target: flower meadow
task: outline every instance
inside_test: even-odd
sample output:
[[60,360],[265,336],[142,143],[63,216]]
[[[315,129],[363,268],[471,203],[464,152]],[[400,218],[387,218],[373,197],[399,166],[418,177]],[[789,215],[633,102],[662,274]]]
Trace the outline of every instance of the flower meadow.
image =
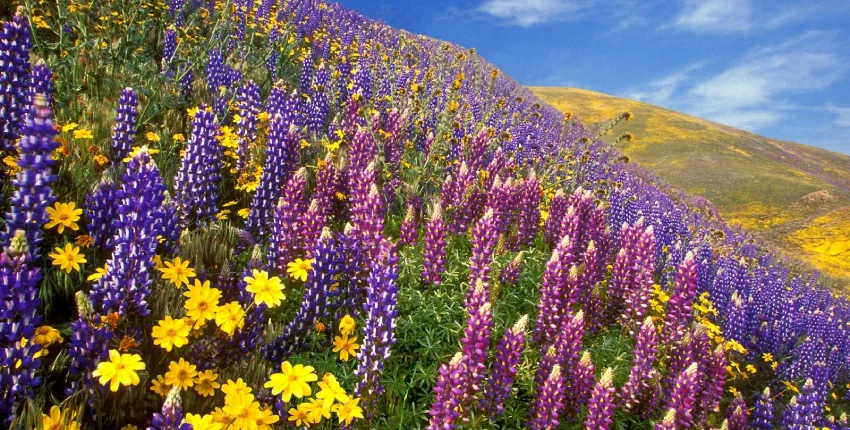
[[469,49],[388,27],[335,4],[317,0],[27,1],[3,24],[0,39],[0,116],[5,224],[0,235],[0,417],[7,428],[84,429],[134,429],[459,428],[850,429],[850,303],[820,285],[817,274],[801,272],[742,231],[726,226],[706,202],[672,190],[587,131],[579,119],[558,113]]

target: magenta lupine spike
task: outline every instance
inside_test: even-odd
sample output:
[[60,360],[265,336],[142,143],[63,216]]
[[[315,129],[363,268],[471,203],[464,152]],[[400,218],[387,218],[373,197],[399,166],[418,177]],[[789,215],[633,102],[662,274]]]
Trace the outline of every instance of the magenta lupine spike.
[[581,238],[584,234],[583,231],[586,226],[584,224],[586,220],[588,212],[592,209],[593,203],[593,194],[588,190],[584,190],[581,186],[572,193],[567,200],[567,206],[561,222],[559,236],[569,236],[577,245],[581,243]]
[[595,367],[590,352],[585,351],[582,355],[577,365],[571,372],[570,380],[568,384],[568,395],[565,404],[565,416],[573,420],[577,419],[582,407],[589,401],[595,382]]
[[535,341],[542,346],[550,345],[554,338],[559,332],[566,312],[569,306],[566,292],[569,273],[569,265],[574,259],[572,252],[572,243],[568,237],[563,237],[547,263],[540,289],[540,300],[538,304],[538,313],[535,331]]
[[515,238],[512,242],[512,249],[517,250],[522,249],[532,243],[540,227],[541,214],[540,209],[540,204],[542,197],[542,189],[536,175],[533,170],[527,179],[519,186],[519,192],[517,204],[519,208]]
[[772,430],[774,427],[774,405],[769,386],[761,393],[755,395],[754,404],[754,409],[752,415],[753,420],[752,425],[753,429],[758,430]]
[[725,387],[727,372],[727,357],[722,345],[716,347],[706,364],[705,373],[705,382],[699,395],[698,400],[701,410],[707,413],[718,411],[722,400]]
[[273,270],[285,271],[286,265],[300,255],[303,250],[299,248],[299,232],[301,228],[299,221],[307,209],[306,194],[306,168],[301,168],[288,180],[273,216],[271,228],[271,235],[267,257],[269,264]]
[[666,398],[670,398],[670,391],[676,382],[676,378],[693,362],[695,361],[692,343],[692,336],[690,332],[686,332],[682,338],[675,340],[671,346],[669,346],[667,356],[667,369],[663,384],[665,388],[664,394]]
[[675,424],[676,410],[674,409],[669,409],[665,414],[662,420],[655,425],[655,430],[678,430]]
[[300,226],[298,249],[302,250],[309,256],[313,249],[323,230],[327,225],[327,220],[323,212],[319,207],[319,203],[317,199],[312,199],[306,211],[302,213],[298,222],[298,226]]
[[461,158],[469,167],[472,171],[476,172],[485,168],[485,164],[488,145],[489,147],[489,138],[487,130],[481,130],[469,142],[466,146]]
[[188,141],[186,150],[176,177],[174,187],[175,193],[174,197],[181,214],[184,225],[214,217],[218,211],[217,199],[218,195],[218,184],[221,178],[221,167],[222,147],[216,140],[219,130],[219,124],[214,114],[202,105],[193,117],[191,125],[191,136]]
[[600,380],[596,384],[592,392],[591,397],[588,403],[588,410],[585,425],[586,429],[591,430],[607,430],[611,428],[613,424],[613,420],[615,389],[613,382],[613,374],[612,369],[607,368]]
[[555,246],[560,239],[560,228],[561,222],[566,212],[567,204],[567,199],[563,190],[559,189],[550,201],[548,215],[544,227],[544,235],[545,239],[550,245]]
[[494,214],[492,210],[488,210],[477,222],[473,228],[472,237],[472,254],[470,258],[469,271],[469,285],[466,297],[466,307],[476,307],[471,301],[475,289],[477,288],[478,282],[482,283],[484,289],[489,297],[490,285],[490,265],[492,261],[492,257],[498,236],[494,222]]
[[656,395],[658,374],[654,367],[657,360],[658,339],[656,327],[651,317],[646,317],[636,336],[635,342],[633,363],[629,377],[621,393],[622,409],[627,412],[634,411],[647,411],[651,404],[652,398]]
[[362,242],[363,247],[370,259],[378,253],[380,243],[383,239],[383,235],[386,209],[386,205],[382,196],[378,190],[377,186],[373,183],[370,188],[367,197],[360,206],[353,209],[359,216],[352,220],[355,232]]
[[266,150],[266,159],[260,181],[251,204],[251,210],[245,226],[255,237],[262,238],[267,237],[275,206],[281,195],[281,190],[291,176],[298,158],[299,140],[296,128],[289,112],[282,114],[276,114],[269,123],[268,138],[268,146]]
[[465,163],[461,163],[460,167],[454,174],[449,176],[444,184],[441,196],[443,208],[450,216],[451,221],[449,225],[450,231],[454,234],[461,234],[467,231],[475,213],[475,205],[480,204],[479,200],[485,196],[474,189],[475,178],[476,173],[470,169]]
[[[487,359],[489,355],[489,349],[490,339],[493,323],[491,304],[484,299],[484,303],[477,308],[468,307],[466,324],[461,341],[463,356],[463,384],[464,396],[461,403],[467,413],[472,405],[476,404],[484,388],[483,384],[487,374]],[[479,281],[475,294],[483,296],[487,294]]]
[[684,369],[677,375],[671,388],[669,396],[665,404],[665,410],[672,409],[676,410],[676,424],[677,428],[685,429],[692,428],[694,424],[693,414],[698,386],[698,364],[694,362]]
[[554,429],[558,427],[560,423],[560,415],[563,409],[562,399],[565,393],[565,388],[564,377],[561,372],[561,366],[556,364],[542,384],[538,386],[529,412],[528,423],[529,428],[533,430],[545,430]]
[[748,423],[748,408],[742,396],[738,393],[733,400],[727,409],[727,425],[729,430],[746,430],[749,428]]
[[524,252],[520,251],[515,257],[502,271],[500,275],[500,283],[507,285],[514,285],[518,282],[520,273],[522,268],[522,263]]
[[575,315],[567,318],[559,327],[557,332],[553,334],[552,344],[548,348],[544,345],[545,350],[549,351],[550,348],[554,348],[554,355],[545,354],[541,359],[538,370],[535,375],[535,382],[538,386],[541,385],[553,366],[556,364],[560,365],[567,373],[565,375],[565,382],[571,382],[572,378],[572,373],[577,367],[580,360],[583,340],[585,330],[582,310],[578,311]]
[[667,311],[664,322],[663,330],[665,337],[672,338],[676,338],[682,336],[689,325],[693,318],[693,302],[696,296],[697,280],[697,264],[692,253],[690,251],[686,256],[684,261],[680,265],[676,273],[672,292],[669,300],[667,304]]
[[118,101],[116,122],[113,128],[112,139],[112,156],[116,163],[125,158],[129,154],[132,149],[135,138],[136,131],[136,124],[138,116],[138,98],[135,92],[130,88],[124,88]]
[[603,304],[600,296],[594,294],[594,290],[604,279],[605,274],[603,270],[602,263],[603,257],[594,240],[590,240],[582,256],[582,268],[577,281],[577,294],[580,307],[585,311],[585,318],[588,330],[593,333],[597,332],[604,323]]
[[654,282],[653,275],[655,267],[655,251],[656,243],[652,225],[644,229],[642,219],[632,226],[623,224],[620,237],[622,246],[615,259],[609,289],[609,316],[618,317],[621,324],[633,335],[635,327],[642,321],[649,309],[649,303]]
[[491,371],[487,383],[481,408],[493,421],[504,412],[504,403],[510,397],[512,388],[519,364],[525,345],[526,327],[528,319],[528,315],[523,315],[512,328],[507,329],[504,336],[498,346]]
[[415,244],[418,234],[415,209],[412,204],[408,204],[405,216],[400,227],[399,238],[398,242],[399,246],[406,246]]
[[456,423],[459,417],[458,411],[463,392],[460,383],[463,371],[462,365],[463,357],[461,352],[457,352],[450,362],[441,365],[437,379],[434,388],[434,399],[429,414],[429,423],[428,430],[451,430],[456,428]]
[[425,230],[423,249],[423,264],[422,279],[425,284],[441,285],[442,280],[442,275],[445,270],[446,254],[446,226],[443,220],[442,211],[441,207],[439,203],[435,203],[431,211],[431,216]]
[[502,233],[506,232],[510,216],[515,207],[513,178],[509,178],[503,181],[499,176],[496,176],[487,195],[486,209],[493,211],[493,223],[495,228],[498,233]]
[[318,200],[319,208],[323,213],[324,217],[330,220],[333,215],[338,214],[338,210],[341,206],[338,193],[344,195],[340,176],[338,175],[337,169],[329,152],[326,156],[321,166],[316,173],[316,183],[314,188],[313,197]]

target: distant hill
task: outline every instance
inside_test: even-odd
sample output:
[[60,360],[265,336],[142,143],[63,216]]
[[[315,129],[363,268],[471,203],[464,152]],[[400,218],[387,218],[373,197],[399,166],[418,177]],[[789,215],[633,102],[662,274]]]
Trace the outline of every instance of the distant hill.
[[[814,147],[768,138],[656,106],[581,89],[565,88],[531,87],[535,95],[563,112],[574,113],[589,129],[601,131],[611,126],[611,120],[626,111],[633,113],[631,121],[620,121],[603,135],[602,139],[614,144],[620,151],[670,184],[691,194],[705,197],[715,203],[725,219],[757,233],[774,246],[815,266],[831,277],[847,282],[850,278],[850,157]],[[636,138],[631,141],[617,138],[628,132]]]

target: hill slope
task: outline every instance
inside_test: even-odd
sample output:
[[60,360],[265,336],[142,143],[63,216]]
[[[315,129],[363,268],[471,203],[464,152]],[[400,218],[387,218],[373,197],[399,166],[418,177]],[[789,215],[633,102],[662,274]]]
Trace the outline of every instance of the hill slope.
[[694,195],[702,196],[715,203],[726,220],[758,233],[765,239],[792,255],[798,255],[832,277],[850,279],[850,157],[813,147],[768,138],[659,107],[631,100],[580,89],[531,87],[537,97],[562,111],[575,114],[592,130],[606,128],[617,115],[627,110],[635,115],[632,120],[619,122],[601,138],[612,143],[624,132],[631,132],[636,139],[614,144],[623,153],[674,186]]

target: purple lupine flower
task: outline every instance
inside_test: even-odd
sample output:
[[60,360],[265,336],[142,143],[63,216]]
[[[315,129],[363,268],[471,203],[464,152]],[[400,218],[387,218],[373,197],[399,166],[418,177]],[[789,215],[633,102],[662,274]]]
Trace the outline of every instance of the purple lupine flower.
[[157,216],[165,198],[165,187],[160,176],[159,170],[147,151],[147,147],[143,147],[128,164],[118,196],[118,227],[112,241],[116,248],[107,263],[107,273],[100,279],[92,290],[91,297],[95,310],[103,314],[117,312],[122,315],[135,312],[143,316],[149,315],[147,300],[153,280],[149,277],[154,264],[153,260],[162,228]]
[[176,23],[177,27],[182,27],[184,18],[183,9],[186,0],[168,0],[169,13]]
[[309,132],[316,134],[320,133],[325,127],[330,110],[330,103],[327,91],[329,90],[330,78],[330,74],[322,62],[318,67],[309,92],[305,92],[305,94],[310,94],[310,99],[306,107],[307,111],[307,125]]
[[349,222],[343,227],[343,234],[339,237],[340,251],[343,262],[341,269],[343,280],[340,293],[340,302],[337,308],[337,321],[347,314],[355,318],[361,314],[365,294],[368,274],[361,269],[365,266],[361,245],[353,233],[353,228]]
[[484,389],[483,384],[486,375],[489,352],[490,337],[493,324],[492,309],[482,282],[478,281],[474,293],[476,299],[470,301],[471,305],[467,309],[467,318],[461,341],[463,356],[463,370],[462,381],[463,397],[461,401],[462,409],[468,413],[469,408],[479,400],[478,394]]
[[493,366],[490,372],[481,408],[493,420],[497,419],[504,411],[504,403],[510,397],[512,388],[522,354],[525,345],[526,327],[528,319],[528,315],[523,315],[512,328],[507,329],[504,336],[498,346]]
[[237,131],[238,140],[237,147],[237,172],[241,172],[250,164],[251,158],[250,146],[257,139],[258,123],[258,115],[262,106],[259,91],[257,84],[249,80],[240,88],[237,94],[237,102],[239,119]]
[[747,406],[742,396],[737,394],[727,409],[727,428],[730,430],[748,430],[748,411]]
[[180,387],[173,387],[169,392],[164,403],[161,411],[153,415],[151,426],[147,427],[147,430],[192,430],[192,425],[184,422],[184,418],[182,408],[180,397]]
[[431,407],[429,411],[429,425],[426,430],[451,430],[456,428],[456,422],[459,417],[458,407],[463,394],[459,383],[462,377],[462,352],[457,352],[450,362],[441,365],[434,388],[434,399]]
[[615,259],[609,290],[609,315],[619,317],[620,322],[633,335],[634,329],[645,317],[649,309],[649,303],[654,282],[653,275],[655,267],[656,241],[653,226],[643,228],[643,218],[634,225],[623,225],[620,234],[621,248]]
[[217,199],[218,195],[218,185],[221,179],[221,167],[222,149],[216,138],[219,132],[219,126],[214,114],[202,105],[194,115],[191,126],[192,130],[182,162],[175,179],[175,201],[180,210],[184,225],[214,217],[218,211]]
[[589,430],[607,430],[611,428],[613,423],[612,417],[615,408],[614,406],[615,388],[613,384],[613,374],[612,369],[608,368],[595,386],[588,404],[588,411],[584,426]]
[[6,215],[5,222],[6,226],[2,243],[8,245],[18,230],[25,232],[27,246],[33,255],[38,255],[43,232],[42,226],[49,221],[46,209],[56,201],[50,186],[56,181],[56,177],[52,172],[52,167],[55,163],[52,157],[53,151],[58,148],[51,110],[44,95],[38,94],[34,97],[33,114],[27,116],[21,131],[21,137],[17,143],[19,157],[17,164],[21,169],[12,181],[14,191],[9,202],[9,211]]
[[577,293],[580,306],[584,311],[588,330],[593,333],[597,332],[604,323],[604,305],[598,287],[600,287],[605,275],[602,262],[608,257],[603,255],[603,251],[597,247],[595,240],[590,240],[582,256],[582,269],[579,276],[577,284]]
[[[572,383],[573,373],[578,367],[580,359],[583,339],[585,331],[582,311],[578,311],[573,317],[568,316],[553,337],[552,344],[546,349],[547,353],[542,355],[535,377],[535,386],[541,386],[555,364],[560,365],[562,369],[566,369],[568,373],[564,375],[566,383]],[[579,406],[571,401],[569,413],[574,413]],[[560,411],[556,417],[560,417],[564,411]]]
[[357,215],[353,217],[352,222],[355,233],[361,240],[367,256],[374,256],[379,252],[380,244],[383,239],[384,222],[386,210],[386,205],[376,185],[373,183],[365,200],[359,206],[352,208],[352,212]]
[[313,198],[318,199],[319,209],[323,212],[323,216],[328,219],[335,217],[340,219],[344,218],[341,213],[342,206],[339,196],[344,194],[344,181],[333,162],[332,154],[328,153],[318,169],[317,168],[315,186],[313,192]]
[[455,234],[461,234],[466,231],[473,217],[472,208],[475,203],[473,200],[479,198],[476,190],[472,190],[476,176],[475,172],[470,170],[465,163],[461,163],[460,167],[454,174],[450,174],[443,185],[441,193],[441,202],[444,209],[450,217],[451,221],[449,225],[450,231]]
[[516,206],[514,189],[515,189],[512,177],[502,181],[499,176],[496,176],[487,195],[487,201],[484,208],[493,211],[493,223],[497,232],[501,234],[506,232],[512,214]]
[[429,284],[440,285],[442,274],[445,270],[446,252],[446,226],[443,220],[441,207],[439,203],[435,203],[431,211],[431,216],[429,221],[426,225],[423,249],[423,264],[422,279],[424,283]]
[[30,86],[28,90],[28,102],[31,106],[34,102],[34,98],[36,94],[43,94],[47,99],[47,104],[52,105],[53,101],[53,95],[55,90],[53,82],[53,74],[43,59],[39,59],[32,67],[30,78]]
[[704,374],[701,388],[698,393],[697,402],[700,419],[704,419],[708,413],[719,411],[720,403],[723,397],[725,386],[727,371],[727,357],[722,345],[719,345],[708,357],[701,360],[704,362],[702,371]]
[[69,341],[68,354],[70,361],[69,371],[71,375],[77,376],[82,375],[86,386],[94,386],[95,380],[91,375],[97,364],[107,358],[110,344],[114,334],[110,324],[102,324],[101,315],[93,313],[92,304],[84,292],[78,291],[75,296],[79,315],[78,319],[71,323],[71,337]]
[[[298,248],[299,244],[300,225],[301,218],[305,213],[307,208],[306,195],[306,169],[301,167],[286,183],[283,193],[274,212],[272,221],[267,258],[271,268],[276,271],[284,272],[287,264],[295,259],[302,250]],[[315,244],[310,244],[311,248]]]
[[479,281],[489,297],[490,266],[495,245],[498,238],[498,233],[496,228],[494,214],[492,210],[488,210],[476,223],[472,232],[472,254],[470,258],[469,269],[469,287],[466,296],[466,307],[476,307],[470,300]]
[[697,281],[697,272],[698,268],[693,254],[689,252],[686,256],[684,261],[680,265],[676,273],[672,292],[669,300],[667,304],[667,312],[664,322],[664,326],[663,330],[665,337],[674,338],[682,336],[693,318],[693,302],[696,297]]
[[354,392],[363,399],[363,409],[367,416],[373,416],[377,413],[376,408],[378,400],[384,391],[384,387],[380,384],[380,376],[385,362],[391,354],[391,348],[395,341],[395,333],[397,314],[397,297],[398,259],[394,245],[385,239],[381,243],[377,257],[372,263],[369,276],[364,309],[365,323],[358,365],[355,374],[360,378]]
[[676,409],[676,422],[677,428],[687,429],[693,427],[693,410],[695,405],[698,374],[697,376],[698,364],[694,362],[680,372],[676,377],[673,384],[670,389],[670,394],[665,405],[665,409]]
[[312,253],[314,261],[304,289],[304,293],[299,310],[280,335],[265,348],[265,355],[268,360],[277,363],[281,362],[293,354],[301,351],[307,346],[307,335],[317,320],[325,319],[328,305],[327,297],[331,289],[336,282],[334,278],[340,271],[341,259],[337,245],[331,234],[329,229],[325,228]]
[[0,257],[0,297],[4,298],[0,303],[0,421],[8,424],[18,403],[33,395],[28,391],[41,383],[40,378],[36,376],[35,371],[40,365],[40,359],[33,357],[42,347],[30,341],[24,346],[22,338],[33,339],[36,326],[40,324],[41,318],[37,313],[40,303],[38,296],[38,284],[42,277],[30,251],[24,231],[18,230]]
[[756,394],[754,397],[754,407],[752,415],[752,427],[756,430],[770,430],[774,428],[774,405],[771,396],[770,388],[768,387],[761,393]]
[[[29,82],[30,56],[29,52],[32,47],[29,22],[24,15],[24,8],[20,5],[11,20],[2,23],[2,35],[0,35],[0,87],[4,96],[0,98],[0,151],[12,154],[15,150],[15,142],[22,133],[21,129],[24,125],[24,120],[28,113],[29,107],[27,96]],[[32,249],[36,250],[36,243],[31,241],[32,237],[28,236],[29,244]],[[11,236],[15,229],[7,231],[7,241]]]
[[784,429],[797,430],[812,429],[822,417],[823,411],[823,404],[818,398],[818,393],[815,391],[812,379],[807,379],[802,388],[799,394],[793,397],[782,415],[781,426]]
[[161,241],[158,247],[160,255],[172,254],[176,254],[180,247],[180,239],[183,233],[181,220],[179,214],[179,209],[174,201],[172,200],[169,192],[165,190],[163,204],[156,214],[157,220],[160,224],[161,230]]
[[520,251],[515,257],[502,271],[500,275],[500,283],[508,285],[515,285],[518,281],[521,270],[524,253],[523,251]]
[[314,198],[310,203],[306,210],[301,216],[298,223],[301,229],[299,236],[299,241],[296,248],[309,254],[313,249],[316,242],[319,238],[323,230],[328,224],[324,211],[319,206],[318,200]]
[[188,102],[192,95],[194,80],[193,68],[191,62],[183,65],[178,68],[178,74],[179,78],[177,84],[180,94],[183,99],[184,103]]
[[269,123],[268,140],[268,146],[266,152],[266,160],[259,184],[251,204],[251,210],[245,226],[256,237],[265,237],[268,233],[275,204],[281,196],[281,190],[293,171],[297,161],[299,144],[296,129],[289,115],[276,114]]
[[546,265],[540,289],[540,300],[538,304],[538,314],[535,332],[535,341],[542,346],[550,345],[554,338],[558,335],[567,307],[564,295],[568,267],[564,264],[574,259],[572,252],[572,244],[569,238],[565,236],[555,249]]
[[561,222],[566,212],[567,204],[567,199],[563,190],[559,189],[552,198],[549,204],[549,212],[544,227],[544,236],[547,243],[554,246],[560,239],[560,230]]
[[112,250],[114,246],[112,239],[117,228],[118,208],[117,203],[119,187],[110,179],[108,175],[104,175],[100,182],[86,198],[86,216],[89,221],[87,227],[89,234],[94,240],[94,247]]
[[565,393],[565,385],[560,365],[555,364],[542,385],[538,385],[530,410],[528,420],[528,427],[534,430],[553,429],[558,427],[560,423],[559,416],[563,407],[562,399]]
[[166,29],[163,40],[163,54],[161,63],[162,73],[164,73],[170,78],[173,73],[173,68],[172,63],[176,53],[177,45],[177,35],[175,27],[172,25]]
[[567,399],[565,410],[565,416],[575,420],[584,405],[588,402],[592,393],[595,383],[595,367],[590,352],[585,351],[582,355],[576,367],[571,371],[571,375],[568,387],[570,395]]
[[408,204],[405,216],[400,227],[399,237],[398,242],[399,246],[415,245],[418,236],[418,232],[416,218],[416,212],[414,207],[412,204]]
[[111,154],[116,163],[128,156],[132,149],[136,132],[136,126],[138,115],[138,98],[135,92],[130,88],[124,88],[118,101],[116,122],[113,128],[112,139],[112,150]]
[[634,351],[634,359],[629,378],[621,393],[621,397],[624,412],[636,410],[647,411],[651,405],[653,398],[656,394],[658,374],[654,367],[657,359],[658,340],[656,327],[651,317],[646,317],[636,336]]
[[518,198],[519,214],[517,222],[515,239],[512,244],[512,249],[518,250],[532,243],[540,227],[541,214],[540,209],[540,203],[542,196],[542,190],[536,174],[532,171],[528,178],[519,186],[519,194]]
[[661,422],[656,423],[655,430],[677,430],[675,423],[676,409],[669,409],[665,414]]

